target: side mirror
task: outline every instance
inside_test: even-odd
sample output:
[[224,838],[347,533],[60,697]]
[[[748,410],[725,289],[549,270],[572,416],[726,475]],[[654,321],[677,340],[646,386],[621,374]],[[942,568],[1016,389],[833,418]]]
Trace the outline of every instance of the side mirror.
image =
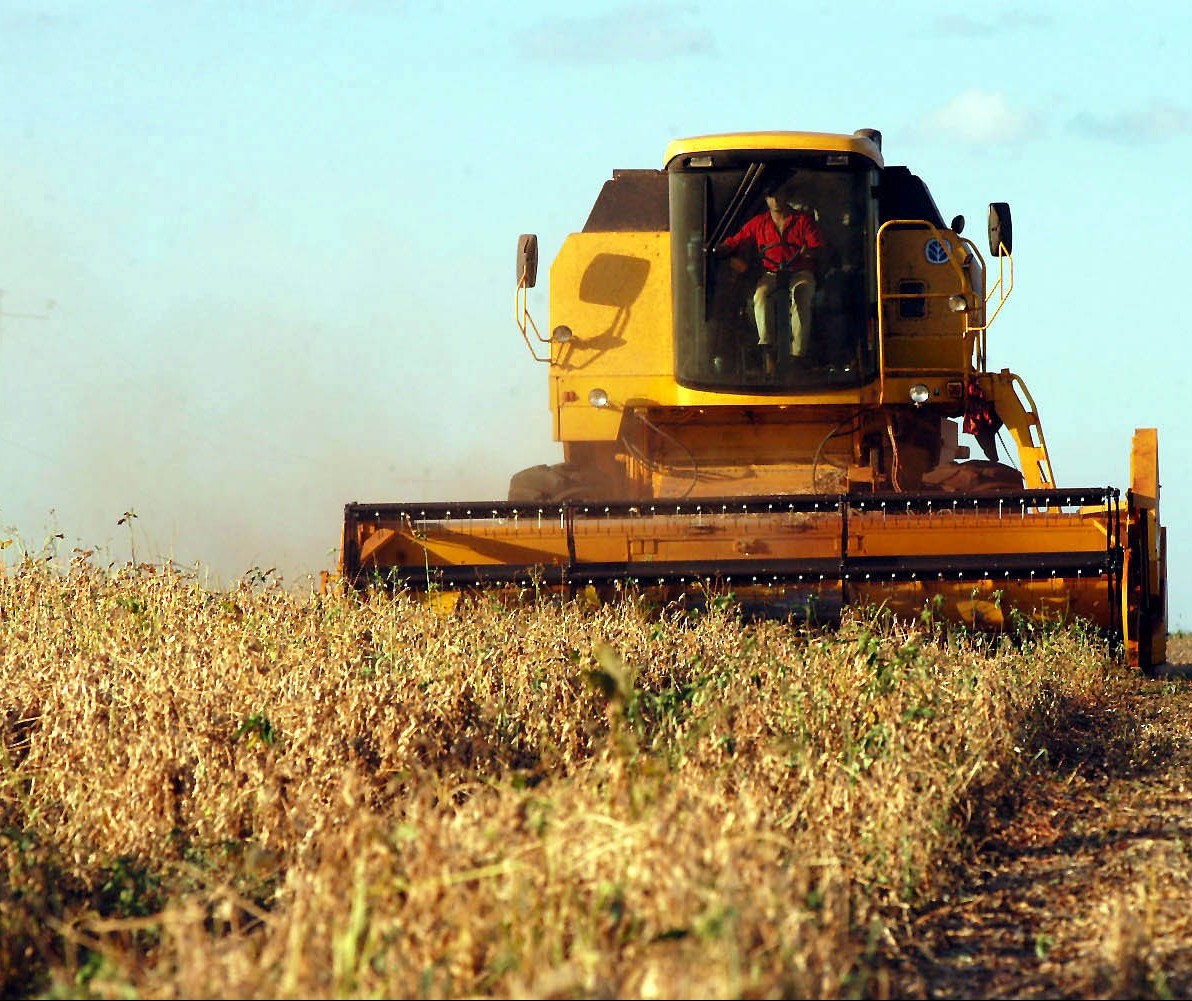
[[989,210],[989,241],[990,253],[995,256],[1009,256],[1012,251],[1012,225],[1010,209],[1008,203],[1002,202],[990,203]]
[[965,219],[962,214],[958,214],[952,219],[950,227],[958,236],[964,231]]
[[538,261],[538,249],[537,236],[533,234],[521,234],[518,239],[517,281],[527,289],[535,287]]

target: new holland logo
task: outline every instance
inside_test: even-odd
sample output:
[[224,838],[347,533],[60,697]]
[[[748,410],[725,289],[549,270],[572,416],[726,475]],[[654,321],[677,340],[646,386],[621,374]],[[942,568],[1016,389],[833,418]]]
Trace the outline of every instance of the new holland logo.
[[950,259],[950,244],[937,238],[932,238],[925,244],[925,256],[927,261],[932,264],[944,264]]

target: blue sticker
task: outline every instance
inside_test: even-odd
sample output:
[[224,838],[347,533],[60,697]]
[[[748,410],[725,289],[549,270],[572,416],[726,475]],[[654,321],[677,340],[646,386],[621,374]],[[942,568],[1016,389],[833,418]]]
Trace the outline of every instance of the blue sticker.
[[927,243],[925,247],[925,256],[927,261],[932,264],[946,264],[950,257],[950,247],[947,243],[936,238],[932,238]]

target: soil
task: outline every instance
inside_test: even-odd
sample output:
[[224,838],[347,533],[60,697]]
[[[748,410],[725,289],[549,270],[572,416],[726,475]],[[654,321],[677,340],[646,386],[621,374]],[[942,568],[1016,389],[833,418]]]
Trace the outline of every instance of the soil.
[[1168,665],[1157,678],[1141,677],[1103,706],[1074,709],[1065,726],[1049,738],[1041,765],[1019,791],[1009,818],[985,832],[952,890],[909,918],[905,927],[889,944],[880,995],[904,998],[1192,998],[1192,680],[1192,635],[1171,637]]

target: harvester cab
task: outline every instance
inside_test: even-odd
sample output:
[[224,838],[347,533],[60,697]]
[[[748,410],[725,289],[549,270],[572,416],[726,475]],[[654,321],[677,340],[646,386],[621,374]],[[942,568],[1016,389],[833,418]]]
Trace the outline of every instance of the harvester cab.
[[1085,617],[1102,627],[1129,660],[1147,669],[1163,661],[1166,632],[1165,535],[1159,521],[1157,441],[1153,428],[1135,432],[1130,488],[1058,488],[1034,400],[1017,374],[987,369],[987,336],[1013,288],[1012,225],[1008,204],[989,205],[988,261],[957,216],[946,224],[924,182],[906,167],[885,165],[878,131],[845,134],[773,132],[703,136],[671,142],[660,169],[616,170],[601,190],[582,230],[568,236],[550,267],[550,325],[541,332],[527,306],[538,272],[538,240],[527,233],[518,239],[515,316],[530,353],[546,367],[553,435],[564,460],[515,473],[504,501],[347,505],[340,572],[351,581],[381,580],[420,589],[486,586],[609,589],[629,581],[668,593],[688,593],[716,582],[773,612],[832,617],[846,604],[872,601],[912,615],[927,607],[978,628],[1002,628],[1011,613],[1044,618]]

